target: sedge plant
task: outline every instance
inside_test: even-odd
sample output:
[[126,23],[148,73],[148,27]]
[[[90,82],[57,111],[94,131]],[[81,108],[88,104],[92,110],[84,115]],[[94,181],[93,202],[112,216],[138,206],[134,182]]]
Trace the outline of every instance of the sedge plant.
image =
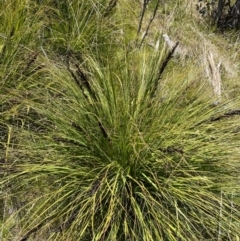
[[237,176],[236,169],[239,165],[237,161],[238,156],[237,147],[239,143],[238,135],[234,133],[237,121],[234,117],[220,119],[226,108],[212,107],[206,96],[202,98],[199,94],[203,95],[205,85],[201,83],[196,84],[197,77],[189,71],[178,76],[173,88],[172,83],[161,85],[158,71],[164,56],[163,52],[150,57],[143,58],[137,71],[132,71],[132,56],[126,56],[124,61],[115,66],[112,62],[107,66],[102,66],[90,56],[85,57],[82,63],[70,56],[68,65],[59,67],[50,63],[48,83],[35,83],[37,87],[32,99],[24,99],[23,104],[31,107],[27,114],[22,108],[22,115],[26,116],[27,124],[18,131],[18,141],[13,148],[18,152],[10,163],[6,165],[4,170],[10,170],[1,181],[2,187],[8,189],[12,198],[18,198],[19,206],[9,217],[3,220],[5,229],[9,230],[6,237],[11,234],[16,240],[33,240],[40,237],[44,240],[199,240],[233,239],[239,236],[239,208],[235,197]]
[[[4,98],[6,104],[13,96],[19,101],[10,103],[15,108],[14,117],[7,107],[1,113],[0,128],[5,137],[1,139],[1,153],[5,157],[0,163],[0,201],[5,210],[1,210],[1,240],[67,240],[71,241],[131,240],[158,241],[223,240],[236,240],[240,238],[238,185],[239,147],[238,112],[233,110],[235,106],[235,100],[214,107],[208,85],[198,73],[198,66],[189,62],[185,69],[176,62],[172,62],[172,53],[167,54],[162,46],[159,51],[150,50],[146,47],[128,49],[125,41],[115,42],[110,38],[98,38],[100,48],[95,47],[91,52],[92,40],[85,43],[75,40],[75,30],[71,30],[70,40],[73,51],[69,51],[67,44],[50,31],[47,41],[51,41],[57,53],[50,53],[51,46],[34,62],[33,66],[45,65],[20,76],[17,91],[11,90]],[[74,10],[71,5],[56,6],[64,13],[63,8]],[[103,45],[108,45],[111,51],[107,52]],[[66,54],[62,56],[61,49],[67,49]],[[65,27],[62,35],[67,36]],[[91,31],[86,27],[88,36]],[[10,77],[1,73],[6,79]],[[59,27],[58,34],[62,33]],[[103,14],[107,8],[103,8]]]

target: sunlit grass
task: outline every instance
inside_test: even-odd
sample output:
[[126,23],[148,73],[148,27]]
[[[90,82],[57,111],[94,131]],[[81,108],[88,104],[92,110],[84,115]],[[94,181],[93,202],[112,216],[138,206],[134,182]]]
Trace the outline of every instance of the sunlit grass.
[[[4,81],[1,87],[2,100],[0,114],[0,152],[2,156],[0,166],[1,239],[6,240],[102,240],[164,240],[168,241],[187,240],[235,240],[240,236],[239,219],[238,175],[239,163],[239,121],[237,116],[225,115],[231,110],[237,108],[238,98],[225,100],[218,106],[213,105],[214,100],[209,82],[204,79],[197,61],[186,60],[183,64],[179,59],[171,60],[161,74],[160,69],[166,59],[166,50],[162,41],[158,52],[146,45],[140,48],[135,41],[134,22],[132,27],[127,17],[133,6],[125,1],[120,4],[110,13],[106,14],[108,3],[96,1],[70,1],[50,7],[50,0],[40,6],[47,11],[52,21],[43,22],[43,32],[48,32],[41,44],[20,34],[22,47],[14,40],[12,49],[5,43],[10,52],[2,51],[1,77]],[[38,47],[39,53],[29,62],[20,56],[28,54],[27,46]],[[127,22],[120,22],[125,13]],[[95,25],[100,18],[103,25]],[[110,24],[107,18],[114,20]],[[115,32],[119,39],[114,39]]]
[[[30,124],[23,127],[16,148],[18,152],[15,162],[11,164],[14,171],[5,181],[13,183],[11,194],[17,193],[23,205],[16,214],[16,219],[20,219],[17,238],[45,233],[46,239],[55,240],[140,240],[176,240],[180,237],[184,240],[210,239],[220,235],[217,227],[221,224],[221,235],[225,237],[232,234],[238,235],[238,212],[237,207],[230,198],[233,189],[234,172],[238,166],[236,148],[240,142],[229,132],[237,123],[231,119],[223,122],[211,122],[211,117],[221,114],[221,108],[211,107],[211,102],[203,101],[197,97],[204,85],[192,85],[195,76],[182,74],[174,83],[176,88],[170,88],[166,85],[159,89],[154,89],[161,55],[145,59],[141,64],[142,71],[135,73],[131,70],[131,63],[125,57],[125,63],[116,66],[112,64],[102,67],[89,56],[82,64],[77,62],[85,74],[83,79],[72,66],[57,68],[54,64],[48,63],[50,82],[41,84],[37,83],[38,89],[33,95],[33,101],[25,99],[24,103],[31,107],[29,113],[25,118]],[[6,224],[11,225],[12,217],[9,223],[6,219]],[[42,92],[42,100],[37,98]],[[31,116],[31,112],[40,114]]]

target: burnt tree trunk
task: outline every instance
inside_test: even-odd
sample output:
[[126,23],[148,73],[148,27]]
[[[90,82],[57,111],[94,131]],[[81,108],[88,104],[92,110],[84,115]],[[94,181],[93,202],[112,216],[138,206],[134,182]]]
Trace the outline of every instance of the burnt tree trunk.
[[218,5],[216,11],[216,13],[214,19],[215,25],[216,23],[218,27],[222,29],[230,29],[234,28],[235,29],[239,29],[240,27],[240,0],[236,0],[235,4],[231,6],[230,1],[222,0],[218,0]]

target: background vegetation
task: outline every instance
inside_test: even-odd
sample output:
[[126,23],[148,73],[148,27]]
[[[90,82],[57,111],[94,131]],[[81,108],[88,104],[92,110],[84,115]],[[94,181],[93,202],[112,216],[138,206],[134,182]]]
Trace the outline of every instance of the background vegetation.
[[[63,1],[41,0],[2,0],[0,4],[0,96],[0,239],[21,241],[42,240],[95,240],[145,240],[183,241],[240,240],[239,157],[240,153],[239,98],[239,34],[237,30],[221,31],[207,19],[200,16],[195,1],[165,1],[69,0]],[[164,41],[163,34],[171,38],[173,46]]]

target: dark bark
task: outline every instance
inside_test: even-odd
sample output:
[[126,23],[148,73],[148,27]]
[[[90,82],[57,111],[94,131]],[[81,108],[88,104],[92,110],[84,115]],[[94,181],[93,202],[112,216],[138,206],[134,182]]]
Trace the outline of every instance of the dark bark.
[[236,0],[235,4],[231,6],[230,1],[220,0],[219,0],[217,9],[214,21],[218,28],[222,29],[239,29],[240,27],[240,0]]

